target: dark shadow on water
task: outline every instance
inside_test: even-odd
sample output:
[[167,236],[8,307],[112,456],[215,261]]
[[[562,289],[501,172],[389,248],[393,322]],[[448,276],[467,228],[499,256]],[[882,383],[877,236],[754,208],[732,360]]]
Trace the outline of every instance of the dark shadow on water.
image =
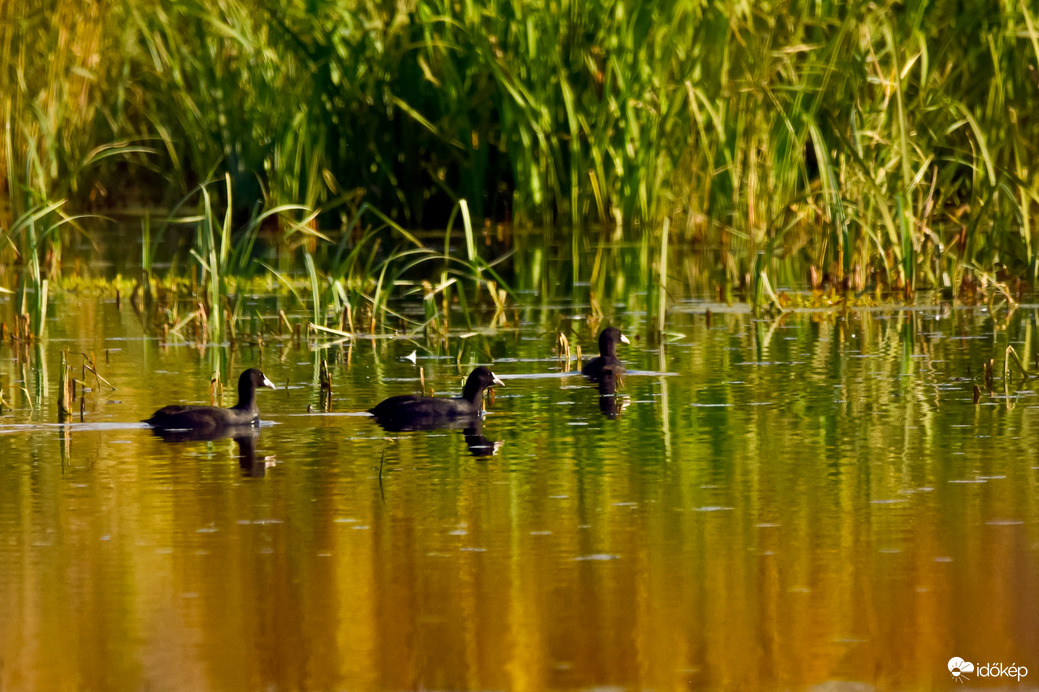
[[441,416],[429,416],[427,417],[413,417],[406,421],[388,419],[375,418],[378,425],[388,432],[414,432],[453,429],[461,429],[466,444],[471,454],[476,457],[493,456],[503,446],[504,441],[498,440],[492,441],[483,435],[483,416],[446,418]]
[[264,477],[268,464],[268,457],[256,457],[256,447],[260,432],[259,428],[251,425],[243,426],[230,426],[203,431],[189,430],[167,430],[156,428],[151,429],[153,433],[167,443],[179,443],[204,441],[208,442],[226,439],[232,439],[237,443],[239,463],[243,476],[250,477]]

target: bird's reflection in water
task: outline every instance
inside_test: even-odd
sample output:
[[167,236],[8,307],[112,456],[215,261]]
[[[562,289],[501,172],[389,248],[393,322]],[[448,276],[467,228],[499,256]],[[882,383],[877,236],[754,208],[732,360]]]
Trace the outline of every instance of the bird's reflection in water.
[[483,416],[463,417],[451,419],[440,416],[433,417],[413,417],[406,421],[387,421],[377,418],[376,422],[385,430],[389,432],[403,432],[430,431],[448,429],[461,429],[465,441],[470,453],[476,457],[494,456],[505,443],[501,440],[492,441],[483,435]]
[[482,419],[478,419],[475,425],[463,429],[463,435],[466,443],[471,454],[476,457],[491,456],[495,455],[504,444],[504,440],[499,440],[491,441],[482,434]]
[[614,419],[620,416],[628,402],[627,398],[619,395],[618,390],[622,385],[621,377],[624,371],[623,366],[615,365],[603,366],[598,384],[599,396],[599,406],[601,411],[607,418]]
[[264,477],[268,467],[276,464],[272,457],[257,457],[256,448],[260,433],[259,428],[251,425],[228,426],[206,431],[186,430],[172,430],[152,429],[154,434],[169,443],[176,443],[196,441],[218,441],[224,439],[232,439],[237,444],[239,463],[243,476],[250,477]]
[[257,431],[257,434],[237,436],[233,438],[238,445],[239,451],[239,462],[243,475],[256,478],[264,477],[268,466],[273,466],[275,462],[267,457],[256,458],[256,446],[259,435]]

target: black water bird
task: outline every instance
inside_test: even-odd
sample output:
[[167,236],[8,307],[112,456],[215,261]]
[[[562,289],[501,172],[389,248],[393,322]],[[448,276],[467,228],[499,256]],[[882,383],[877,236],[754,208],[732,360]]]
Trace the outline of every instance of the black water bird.
[[478,414],[450,417],[432,415],[412,416],[405,418],[376,418],[378,425],[390,433],[444,430],[461,430],[466,446],[473,457],[484,457],[496,455],[504,444],[503,440],[493,440],[486,437],[483,432],[483,416]]
[[483,392],[491,386],[505,386],[488,367],[480,366],[472,371],[467,379],[460,397],[436,398],[413,395],[404,395],[388,398],[369,410],[384,428],[391,431],[424,430],[446,427],[465,427],[464,422],[480,417],[483,410]]
[[582,374],[595,381],[601,380],[605,366],[612,366],[618,373],[624,373],[624,367],[616,356],[617,343],[631,344],[628,339],[617,327],[606,327],[600,334],[599,339],[600,355],[586,362],[582,369]]
[[256,389],[261,386],[276,389],[275,385],[258,369],[251,368],[244,371],[238,381],[238,403],[230,408],[190,405],[169,405],[158,410],[144,422],[158,429],[169,431],[187,431],[214,432],[219,437],[233,437],[233,434],[223,434],[228,430],[236,427],[258,425],[259,421],[259,410],[256,404]]

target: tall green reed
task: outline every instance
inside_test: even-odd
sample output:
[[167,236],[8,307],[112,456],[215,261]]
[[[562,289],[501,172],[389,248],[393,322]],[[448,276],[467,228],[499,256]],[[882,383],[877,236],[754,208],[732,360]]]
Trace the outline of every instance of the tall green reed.
[[[1033,238],[1039,183],[1034,167],[1039,130],[1034,74],[1039,61],[1034,9],[1016,0],[940,0],[930,4],[777,2],[766,5],[678,0],[652,4],[569,1],[549,6],[517,0],[488,5],[427,0],[395,5],[322,1],[273,9],[255,0],[191,1],[171,4],[94,5],[80,18],[67,4],[30,3],[30,12],[0,9],[3,27],[16,27],[19,40],[0,40],[1,94],[9,137],[0,169],[8,196],[23,198],[12,217],[51,200],[68,199],[73,206],[111,199],[116,178],[129,164],[163,186],[153,197],[167,204],[212,179],[228,180],[231,221],[237,230],[266,210],[293,204],[323,212],[305,225],[328,236],[343,252],[327,253],[305,237],[316,273],[330,276],[331,295],[349,294],[339,263],[355,249],[356,218],[379,212],[401,228],[444,228],[464,199],[476,228],[487,222],[553,225],[578,256],[615,233],[658,236],[662,218],[674,218],[671,242],[719,248],[725,284],[743,286],[765,248],[765,277],[787,273],[793,256],[815,267],[839,286],[861,288],[870,280],[901,291],[951,282],[974,268],[1037,277],[1039,251]],[[361,253],[346,274],[365,266],[368,280],[377,283],[378,262]],[[116,146],[121,156],[96,160],[98,148],[117,141],[157,144]],[[40,161],[29,176],[13,163],[31,149]],[[581,262],[571,281],[585,281],[596,265]],[[211,276],[222,260],[202,253],[200,262]],[[275,231],[287,237],[300,230],[288,223]],[[387,242],[380,232],[364,243]]]

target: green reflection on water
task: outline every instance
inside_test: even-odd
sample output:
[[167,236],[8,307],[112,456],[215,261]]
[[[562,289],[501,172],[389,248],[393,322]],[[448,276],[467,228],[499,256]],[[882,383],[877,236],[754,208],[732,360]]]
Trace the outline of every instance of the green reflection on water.
[[[162,346],[110,302],[88,300],[59,308],[47,343],[26,353],[0,346],[4,394],[16,407],[0,418],[0,689],[272,689],[565,688],[616,685],[637,688],[801,688],[832,679],[911,689],[947,685],[949,657],[1039,667],[1039,555],[1035,396],[1031,383],[973,405],[972,390],[985,362],[1012,344],[1026,362],[1032,362],[1036,311],[1022,308],[1008,321],[994,320],[982,309],[939,308],[791,314],[778,321],[756,320],[742,311],[695,303],[679,305],[669,318],[669,341],[650,342],[647,313],[620,313],[616,320],[632,338],[618,411],[604,413],[598,391],[575,375],[564,376],[551,348],[564,310],[529,311],[518,328],[491,333],[457,365],[453,347],[421,352],[416,366],[403,358],[416,344],[385,339],[313,350],[287,342],[237,348]],[[464,430],[388,434],[361,412],[383,397],[418,390],[418,367],[437,394],[456,393],[471,362],[489,351],[507,386],[497,391],[481,432],[495,454],[475,455]],[[135,423],[166,402],[207,402],[212,371],[229,374],[256,364],[283,389],[258,395],[266,424],[255,439],[167,443]],[[101,372],[117,389],[86,392],[83,422],[55,426],[56,366],[60,349],[109,354]],[[333,415],[319,415],[318,365],[327,357],[335,382]],[[595,337],[583,325],[571,338],[590,353]]]

